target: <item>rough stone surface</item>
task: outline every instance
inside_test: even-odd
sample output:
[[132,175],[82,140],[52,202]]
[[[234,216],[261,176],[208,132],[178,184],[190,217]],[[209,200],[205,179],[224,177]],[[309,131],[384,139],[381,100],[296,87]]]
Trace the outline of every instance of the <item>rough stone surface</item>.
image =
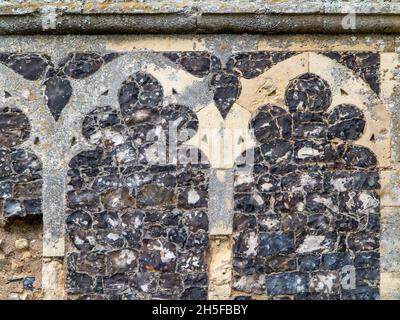
[[42,166],[40,161],[33,153],[23,149],[19,149],[18,146],[30,137],[31,129],[28,118],[18,109],[1,106],[0,109],[0,218],[7,219],[29,216],[41,215],[41,197],[42,181],[41,174]]
[[[0,233],[0,266],[5,266],[0,293],[2,297],[20,299],[38,297],[42,287],[44,299],[63,299],[68,298],[91,299],[371,299],[395,297],[398,289],[397,272],[397,164],[393,162],[390,146],[396,127],[390,128],[390,116],[396,118],[395,106],[395,39],[377,36],[349,38],[246,36],[224,35],[163,39],[140,36],[90,37],[30,37],[23,44],[18,37],[6,38],[0,46],[0,212],[6,227]],[[29,226],[43,214],[44,243],[42,276],[39,271],[37,245],[27,234],[11,234],[21,222]],[[174,145],[175,139],[167,136],[170,122],[177,126],[179,153],[165,153],[163,147]],[[254,152],[254,163],[249,168],[243,153],[232,168],[233,159],[247,149]],[[213,154],[208,147],[216,142],[223,144]],[[203,163],[185,162],[189,154]],[[241,134],[236,136],[228,131],[239,128]],[[230,155],[226,163],[222,150]]]

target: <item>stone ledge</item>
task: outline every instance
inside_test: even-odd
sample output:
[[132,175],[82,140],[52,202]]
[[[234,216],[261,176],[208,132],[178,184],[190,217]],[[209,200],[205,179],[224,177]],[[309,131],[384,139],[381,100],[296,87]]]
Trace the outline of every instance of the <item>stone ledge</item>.
[[[50,0],[24,1],[18,0],[0,2],[0,34],[66,34],[71,33],[104,34],[120,33],[124,34],[145,33],[149,34],[194,33],[386,33],[400,33],[400,3],[394,1],[381,3],[358,1],[333,1],[255,0],[249,3],[238,0],[223,1],[201,0],[196,1],[186,0],[177,1],[167,0],[154,1],[150,0],[131,1],[111,0],[68,0],[64,1]],[[356,29],[343,29],[342,20],[349,13],[356,14]]]
[[400,3],[393,1],[378,2],[374,1],[367,2],[362,0],[354,1],[311,0],[313,1],[299,0],[254,0],[250,1],[234,0],[132,0],[56,0],[8,0],[0,2],[0,15],[19,15],[47,11],[52,8],[56,10],[60,13],[105,14],[117,13],[124,14],[151,13],[191,13],[195,14],[218,13],[329,13],[343,13],[351,10],[361,14],[368,13],[400,13]]
[[48,16],[37,13],[18,15],[0,15],[0,35],[54,34],[187,34],[216,33],[242,33],[259,34],[300,33],[363,34],[369,33],[392,34],[400,33],[400,20],[398,14],[360,14],[356,16],[356,29],[344,29],[342,25],[344,14],[293,14],[289,13],[283,14],[230,13],[205,13],[201,15],[194,15],[183,13],[176,13],[148,14],[144,13],[132,14],[87,14],[67,13],[53,17],[53,23]]

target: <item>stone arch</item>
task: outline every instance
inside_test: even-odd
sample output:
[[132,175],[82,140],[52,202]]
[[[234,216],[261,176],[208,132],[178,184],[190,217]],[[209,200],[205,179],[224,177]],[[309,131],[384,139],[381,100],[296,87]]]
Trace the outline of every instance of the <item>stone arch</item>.
[[311,52],[305,52],[289,58],[277,64],[256,78],[252,79],[241,79],[242,83],[242,94],[236,102],[254,114],[260,106],[269,103],[281,106],[285,106],[285,96],[286,86],[289,81],[300,75],[308,72],[316,74],[327,81],[332,91],[332,102],[329,108],[333,108],[340,104],[351,104],[355,105],[363,111],[366,118],[366,126],[363,135],[357,140],[357,144],[362,145],[370,149],[376,154],[380,166],[384,167],[390,164],[390,158],[386,155],[390,154],[390,121],[389,112],[386,106],[364,80],[357,76],[349,69],[337,62],[323,55]]

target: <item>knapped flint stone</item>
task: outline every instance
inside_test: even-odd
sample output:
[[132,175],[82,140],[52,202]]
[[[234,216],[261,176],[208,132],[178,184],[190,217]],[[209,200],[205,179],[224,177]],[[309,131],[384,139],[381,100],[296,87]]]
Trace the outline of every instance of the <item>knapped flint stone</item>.
[[270,203],[268,194],[262,193],[245,193],[241,194],[239,193],[234,195],[234,199],[235,211],[241,211],[247,213],[258,212],[262,212],[268,207]]
[[43,76],[47,67],[51,65],[50,58],[44,54],[43,56],[33,53],[29,53],[27,54],[12,54],[3,56],[0,58],[0,62],[11,68],[14,71],[21,75],[28,80],[37,80]]
[[148,271],[152,272],[156,271],[169,272],[174,272],[175,270],[177,259],[177,254],[175,245],[173,243],[164,241],[163,243],[160,239],[143,239],[144,249],[140,256],[139,262],[141,271]]
[[376,268],[356,269],[355,271],[356,287],[370,287],[379,288],[380,280],[380,269],[381,268]]
[[280,221],[281,228],[276,231],[280,232],[278,231],[289,232],[296,232],[296,233],[300,232],[306,228],[307,228],[307,223],[308,223],[306,215],[303,215],[299,212],[288,212],[281,215],[281,223]]
[[257,273],[265,273],[266,268],[265,267],[265,260],[261,258],[255,258],[250,256],[240,257],[235,254],[234,258],[233,259],[233,268],[236,273],[241,274],[249,275]]
[[273,213],[274,212],[268,212],[265,214],[259,214],[257,217],[259,231],[269,231],[271,232],[278,231],[281,229],[281,215]]
[[158,185],[165,187],[175,187],[177,183],[176,184],[177,179],[173,174],[167,173],[158,173],[160,174],[155,174],[153,177],[153,181]]
[[298,270],[301,271],[309,271],[318,270],[320,266],[321,262],[321,257],[318,255],[311,254],[307,255],[302,255],[298,256],[297,260]]
[[330,124],[328,135],[328,139],[339,138],[345,140],[355,140],[359,138],[362,134],[364,130],[365,124],[363,113],[356,107],[352,105],[343,104],[335,107],[327,118]]
[[[10,198],[12,195],[12,183],[8,181],[0,181],[0,198],[6,199],[4,198]],[[0,169],[0,171],[0,176],[2,173]],[[0,156],[1,158],[1,154]]]
[[125,240],[123,236],[121,231],[118,229],[113,229],[110,228],[106,229],[97,229],[96,232],[96,242],[99,246],[105,248],[103,249],[110,250],[119,249],[123,248],[125,244]]
[[238,53],[232,56],[227,62],[226,67],[229,71],[233,71],[234,73],[247,79],[253,78],[261,74],[270,68],[277,63],[287,59],[296,54],[297,53],[291,52],[244,52],[242,53]]
[[296,141],[294,145],[294,160],[301,162],[326,162],[333,161],[337,159],[337,155],[331,144],[326,142],[302,141]]
[[315,293],[327,295],[333,295],[337,296],[340,292],[340,279],[338,271],[318,271],[320,272],[315,272],[311,274],[310,281],[310,292]]
[[8,150],[0,148],[0,173],[3,178],[8,177],[12,175],[11,160]]
[[204,272],[206,271],[206,267],[204,253],[201,251],[196,251],[192,250],[194,251],[182,252],[178,253],[178,258],[177,260],[178,264],[177,268],[177,272],[183,273]]
[[293,119],[293,123],[294,125],[305,124],[312,124],[310,123],[318,124],[322,124],[326,123],[326,118],[323,113],[318,112],[314,112],[307,110],[303,111],[298,111],[291,113]]
[[103,212],[97,213],[94,220],[94,227],[98,229],[110,229],[121,225],[121,220],[120,222],[119,216],[116,212],[104,211]]
[[144,218],[144,222],[147,223],[158,223],[161,221],[163,214],[162,212],[156,211],[147,211],[149,212],[145,212]]
[[99,54],[93,53],[84,53],[79,52],[73,53],[68,55],[64,60],[60,62],[59,66],[63,71],[67,75],[75,79],[81,79],[87,77],[91,75],[100,69],[104,62],[102,58]]
[[286,273],[281,273],[270,275],[266,277],[266,294],[269,296],[291,294],[296,294],[309,292],[309,277],[307,273],[291,272]]
[[207,289],[200,287],[193,287],[189,288],[186,288],[181,297],[184,300],[206,300],[207,298],[207,293],[208,295]]
[[315,300],[319,301],[324,300],[340,300],[340,298],[341,298],[339,294],[330,294],[320,293],[316,293],[312,292],[314,293],[308,293],[300,294],[293,296],[293,300],[297,300],[301,301],[306,300],[314,301]]
[[367,215],[369,216],[365,215],[363,216],[364,222],[367,217],[368,221],[366,225],[366,229],[371,231],[374,232],[380,233],[380,225],[381,227],[380,218],[380,214],[379,212],[373,213],[375,212],[371,212]]
[[166,226],[177,226],[181,224],[181,219],[182,215],[181,212],[177,211],[173,210],[175,211],[164,213],[163,214],[161,218],[162,224]]
[[304,191],[308,193],[316,192],[320,192],[323,188],[322,181],[322,173],[309,170],[311,171],[303,173],[294,172],[282,177],[282,190],[284,191],[295,192]]
[[4,114],[0,109],[0,146],[2,147],[11,148],[17,146],[23,142],[29,137],[30,133],[30,125],[27,118],[22,114]]
[[272,255],[266,258],[265,263],[265,269],[267,274],[273,273],[289,271],[296,271],[296,260],[293,254],[285,254],[283,251],[282,255],[278,254]]
[[88,213],[81,210],[76,210],[78,211],[75,211],[70,214],[69,215],[66,220],[67,226],[72,228],[74,227],[78,227],[84,229],[88,229],[91,227],[92,223],[92,217]]
[[[150,75],[139,72],[126,80],[119,93],[121,115],[117,107],[99,107],[85,118],[83,128],[84,137],[98,148],[87,153],[81,153],[71,161],[71,169],[68,173],[70,178],[68,207],[70,212],[87,211],[90,222],[86,221],[84,226],[78,225],[83,221],[72,221],[68,222],[68,233],[75,246],[83,252],[89,251],[106,255],[107,275],[103,280],[102,291],[107,296],[117,296],[122,299],[139,298],[180,298],[185,287],[178,288],[170,281],[158,280],[161,275],[170,274],[182,283],[188,274],[199,273],[204,274],[200,279],[185,283],[186,288],[207,286],[206,264],[204,255],[208,244],[208,218],[205,212],[194,210],[195,206],[206,207],[208,195],[208,177],[203,171],[207,166],[154,165],[150,164],[146,152],[150,151],[146,135],[153,129],[166,130],[169,122],[174,121],[177,126],[178,134],[185,129],[197,130],[198,122],[194,113],[183,106],[171,105],[161,108],[163,96],[162,88],[157,80]],[[77,198],[87,192],[93,192],[97,197],[96,201],[76,202]],[[131,260],[125,252],[136,252],[135,258]],[[143,117],[138,115],[144,111],[151,111],[151,115]],[[131,153],[136,155],[127,160],[126,154]],[[126,284],[125,278],[129,280],[129,291]],[[139,285],[137,277],[143,280]],[[176,288],[171,291],[168,286]]]
[[208,190],[205,188],[184,188],[186,189],[181,189],[179,190],[178,199],[178,207],[183,209],[202,208],[206,208],[208,205]]
[[191,250],[191,248],[198,250],[201,249],[205,250],[209,247],[208,246],[209,239],[207,234],[203,232],[199,232],[197,233],[191,233],[188,238],[185,245],[186,249]]
[[136,270],[137,266],[138,252],[134,250],[128,249],[123,249],[121,250],[113,251],[106,254],[107,268],[107,273],[110,274],[123,273]]
[[138,207],[152,207],[157,206],[164,207],[173,206],[176,200],[176,196],[173,190],[168,188],[163,187],[153,184],[149,184],[140,189],[139,189],[137,197]]
[[254,300],[250,297],[252,296],[248,296],[240,295],[242,296],[237,296],[232,300],[245,301]]
[[41,180],[37,180],[35,181],[24,183],[16,183],[14,186],[14,190],[13,195],[15,198],[30,199],[39,198],[41,195],[42,186],[42,182]]
[[128,210],[135,206],[135,199],[130,193],[129,188],[121,188],[115,189],[104,192],[101,196],[101,202],[106,209],[112,211],[117,211]]
[[277,193],[275,196],[274,211],[276,212],[287,213],[300,212],[304,210],[304,201],[303,194],[301,193],[283,192],[281,193]]
[[196,232],[200,230],[207,231],[208,231],[208,227],[209,223],[208,216],[204,211],[194,211],[190,212],[185,212],[183,216],[183,222],[188,228],[191,232]]
[[239,231],[239,232],[243,230],[254,229],[257,227],[257,221],[255,216],[251,215],[247,215],[236,213],[234,214],[233,223],[233,230],[235,231]]
[[97,178],[93,181],[93,189],[94,189],[99,192],[103,192],[107,190],[116,188],[119,186],[120,182],[119,178],[115,175],[110,175],[106,176],[101,176]]
[[183,289],[182,281],[180,275],[178,274],[171,273],[169,274],[161,274],[160,277],[160,286],[161,290],[173,290],[171,291],[179,290]]
[[152,75],[142,72],[138,72],[133,76],[129,77],[123,84],[119,93],[119,102],[125,123],[129,123],[131,122],[130,118],[132,113],[138,109],[146,108],[155,109],[161,102],[163,98],[163,91],[159,82]]
[[167,231],[165,227],[160,225],[151,225],[146,227],[144,231],[144,238],[154,238],[167,237]]
[[286,92],[286,101],[290,112],[301,111],[305,110],[318,112],[325,111],[331,103],[332,98],[330,89],[328,83],[317,75],[310,73],[306,73],[291,81],[288,86]]
[[34,289],[34,285],[36,278],[34,277],[24,277],[22,282],[24,289],[31,290],[33,290]]
[[352,191],[348,192],[343,192],[339,194],[339,207],[342,212],[351,212],[358,215],[363,214],[374,213],[379,212],[380,205],[380,201],[379,196],[375,191]]
[[339,204],[336,193],[313,193],[307,195],[305,209],[307,212],[314,213],[320,213],[324,214],[326,212],[331,212],[336,213],[339,209]]
[[25,209],[26,214],[29,215],[38,215],[42,214],[42,200],[40,199],[31,199],[27,200],[23,200],[23,205]]
[[190,73],[197,76],[202,77],[208,74],[210,70],[211,66],[210,56],[206,55],[201,55],[194,53],[190,53],[185,55],[184,55],[180,58],[180,62],[184,69]]
[[351,290],[343,290],[342,293],[342,299],[345,300],[379,300],[380,297],[379,288],[370,287],[366,286],[368,287],[362,287]]
[[67,289],[69,293],[88,293],[92,291],[94,287],[95,283],[95,279],[86,274],[74,272],[70,270],[67,274]]
[[280,253],[291,253],[294,249],[294,238],[293,234],[289,233],[260,233],[259,237],[260,241],[259,247],[258,254],[265,257],[273,255]]
[[241,91],[240,82],[238,78],[234,75],[222,71],[214,74],[211,80],[210,84],[214,90],[214,99],[215,103],[223,118],[226,118],[231,108],[236,100],[239,96]]
[[22,149],[17,149],[17,150],[11,153],[11,160],[13,171],[17,174],[32,174],[39,173],[42,168],[42,165],[38,158],[34,154]]
[[45,88],[45,94],[47,105],[51,113],[57,122],[63,110],[68,103],[72,95],[72,87],[70,83],[67,79],[55,76],[53,76],[44,82]]
[[259,244],[260,244],[259,234],[257,234],[254,229],[254,231],[245,230],[236,236],[234,238],[234,253],[237,255],[243,255],[250,259],[250,257],[254,257],[257,256]]
[[376,167],[377,163],[376,156],[368,148],[360,146],[349,146],[345,152],[343,157],[345,164],[348,168],[353,169],[359,168],[361,169],[368,168],[372,168]]
[[273,162],[271,163],[278,162],[288,161],[291,159],[293,152],[293,146],[290,141],[277,140],[277,141],[265,143],[261,145],[261,151],[262,155],[268,163]]
[[71,160],[69,164],[71,168],[76,169],[84,167],[89,167],[94,168],[99,167],[99,166],[108,164],[108,161],[103,161],[109,159],[104,159],[103,155],[103,151],[99,148],[97,148],[93,150],[84,151],[80,153]]
[[184,283],[184,285],[189,287],[194,286],[206,286],[208,283],[208,277],[207,273],[196,273],[190,274],[191,273],[184,275],[183,279]]
[[159,275],[155,273],[151,272],[137,272],[135,273],[134,273],[131,279],[131,283],[130,283],[132,287],[140,291],[147,293],[152,293],[156,291],[158,282],[159,282]]
[[132,248],[138,249],[141,247],[142,239],[142,232],[139,228],[139,230],[132,230],[128,229],[128,230],[123,231],[123,237],[125,240],[128,246]]
[[337,270],[341,269],[346,266],[352,266],[354,262],[353,263],[353,258],[349,253],[345,252],[337,252],[335,253],[327,253],[322,255],[321,262],[321,268],[331,270]]
[[145,214],[145,213],[139,210],[131,210],[121,216],[121,220],[124,227],[131,230],[138,229],[143,223],[143,218]]
[[203,77],[210,73],[221,69],[221,61],[215,56],[207,52],[183,52],[179,53],[171,52],[167,52],[163,54],[165,56],[175,63],[180,65],[188,72],[198,77]]
[[380,254],[379,252],[371,251],[367,251],[365,252],[359,252],[355,254],[355,258],[354,265],[357,268],[379,268],[380,264]]
[[381,186],[379,180],[380,180],[379,173],[375,171],[369,171],[365,172],[361,171],[359,172],[355,172],[353,175],[353,186],[354,190],[376,190],[381,188]]
[[111,276],[103,277],[103,285],[104,291],[105,293],[114,291],[117,292],[122,292],[127,289],[129,288],[129,278],[127,275],[123,274],[116,274]]
[[[377,164],[375,155],[367,148],[351,143],[362,135],[365,125],[365,119],[362,111],[353,105],[339,105],[326,112],[332,101],[330,89],[326,81],[313,74],[306,74],[291,81],[287,89],[286,98],[290,116],[281,108],[268,105],[261,108],[250,124],[260,145],[255,151],[255,164],[249,181],[255,181],[246,184],[235,182],[235,240],[233,267],[236,275],[266,275],[267,279],[274,274],[297,272],[299,276],[304,276],[307,289],[300,293],[279,291],[279,298],[301,299],[340,299],[339,278],[342,268],[355,265],[354,255],[379,248],[379,195],[374,191],[380,189],[379,173],[374,170]],[[260,235],[266,232],[279,234],[294,233],[297,253],[276,253],[261,259],[254,256],[255,251],[261,258],[262,242]],[[358,259],[367,267],[357,267],[359,280],[356,287],[377,286],[376,268],[368,263],[379,259]],[[268,206],[257,211],[248,197],[254,193],[255,185],[259,189],[262,184],[269,197]],[[283,130],[277,119],[285,119],[287,129]],[[242,63],[244,68],[253,62]],[[250,217],[256,217],[254,226]],[[273,207],[270,213],[269,201]],[[337,139],[345,140],[339,144]],[[293,285],[293,278],[288,285]]]
[[100,201],[99,196],[94,192],[90,190],[83,190],[79,192],[69,192],[67,195],[67,206],[73,209],[76,208],[84,208],[86,209],[91,208],[95,208],[99,205]]
[[327,192],[340,192],[349,191],[353,189],[355,177],[355,174],[351,172],[345,171],[330,171],[324,173],[324,190]]
[[4,107],[0,107],[0,145],[3,147],[11,148],[16,146],[24,141],[28,138],[30,134],[31,128],[29,121],[25,114],[21,111],[17,109],[12,109]]
[[85,252],[77,253],[76,252],[68,255],[68,260],[69,270],[75,270],[80,273],[84,273],[93,276],[100,275],[104,275],[106,271],[105,255],[101,253],[83,253]]
[[265,192],[269,193],[272,192],[276,192],[280,190],[281,182],[278,177],[269,174],[265,174],[261,176],[260,176],[258,180],[257,187],[260,192]]
[[234,277],[234,281],[232,287],[233,289],[241,292],[252,293],[262,294],[264,292],[265,288],[265,275],[255,274],[251,275],[239,276]]
[[331,224],[331,219],[325,215],[321,214],[313,214],[307,216],[307,227],[311,230],[319,230],[323,232],[327,230],[329,230],[329,228]]
[[27,214],[26,213],[25,209],[21,201],[19,201],[11,199],[7,199],[5,202],[4,207],[4,217],[7,218],[20,216],[18,217],[23,217]]
[[270,142],[276,139],[288,139],[291,137],[292,127],[292,119],[290,115],[283,109],[279,107],[271,105],[268,105],[261,108],[257,114],[252,120],[250,125],[254,132],[256,138],[259,142],[264,143]]
[[205,174],[205,173],[200,170],[195,170],[193,169],[189,171],[177,172],[176,177],[177,183],[179,186],[183,186],[204,184],[207,180],[208,179]]
[[354,217],[350,217],[345,215],[339,215],[336,217],[335,224],[335,228],[338,232],[342,232],[347,233],[358,230],[359,224],[359,223]]
[[370,251],[378,249],[380,245],[380,242],[379,233],[372,231],[368,230],[365,230],[350,234],[349,238],[348,239],[348,245],[350,250],[359,251]]
[[344,120],[337,124],[330,126],[328,133],[329,138],[339,138],[343,140],[355,140],[359,138],[362,134],[365,126],[365,121],[361,119],[354,119],[350,120]]
[[321,140],[326,139],[327,133],[328,135],[328,130],[327,126],[323,123],[306,123],[304,124],[294,124],[293,131],[293,137],[297,139],[312,139]]

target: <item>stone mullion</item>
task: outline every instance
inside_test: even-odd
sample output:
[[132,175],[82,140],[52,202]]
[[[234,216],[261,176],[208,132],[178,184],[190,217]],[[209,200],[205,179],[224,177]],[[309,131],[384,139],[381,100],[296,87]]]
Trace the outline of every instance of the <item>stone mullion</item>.
[[209,195],[209,234],[210,238],[209,249],[209,263],[208,267],[209,281],[209,292],[208,297],[210,300],[219,299],[229,299],[231,295],[232,273],[232,263],[233,255],[232,251],[233,241],[232,237],[233,227],[234,203],[233,198],[234,176],[234,169],[212,169],[210,174]]

